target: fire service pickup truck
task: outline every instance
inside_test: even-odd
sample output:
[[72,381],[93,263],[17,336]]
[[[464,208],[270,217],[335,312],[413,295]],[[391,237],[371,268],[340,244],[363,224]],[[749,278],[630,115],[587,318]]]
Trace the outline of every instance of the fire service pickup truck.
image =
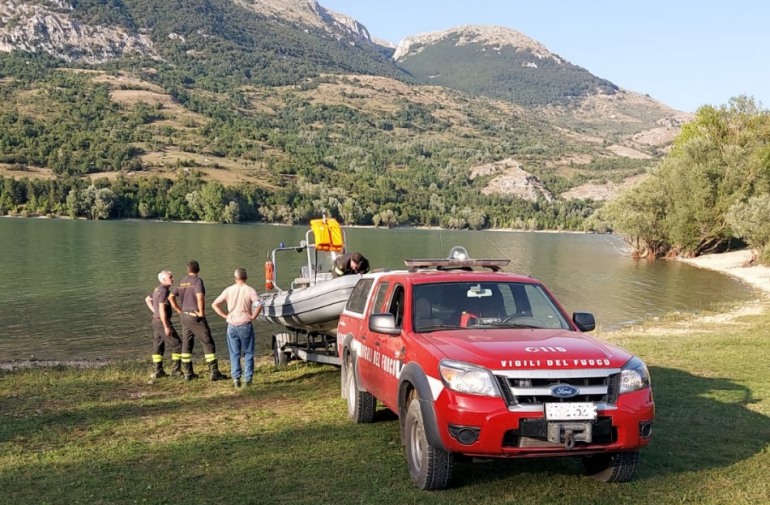
[[346,398],[349,418],[355,423],[373,422],[377,402],[397,414],[409,472],[414,485],[425,491],[449,487],[457,459],[581,456],[587,474],[604,482],[624,482],[633,477],[641,449],[651,441],[655,412],[649,372],[643,360],[620,348],[584,334],[596,327],[591,313],[576,312],[570,317],[543,284],[531,277],[499,271],[510,260],[470,259],[464,248],[455,246],[447,259],[405,260],[408,270],[379,272],[364,275],[354,288],[338,321],[337,344],[341,365],[341,395]]

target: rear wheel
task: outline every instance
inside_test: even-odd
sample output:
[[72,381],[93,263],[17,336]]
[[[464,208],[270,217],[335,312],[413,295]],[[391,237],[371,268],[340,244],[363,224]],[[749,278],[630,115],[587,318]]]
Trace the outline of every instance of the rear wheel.
[[415,486],[422,490],[434,490],[443,489],[449,486],[452,476],[454,464],[454,455],[442,449],[429,446],[425,432],[423,417],[419,401],[412,400],[407,410],[404,427],[404,438],[406,445],[406,456],[410,477]]
[[366,391],[360,391],[356,379],[356,375],[352,358],[349,354],[346,359],[344,376],[346,380],[346,387],[347,393],[346,397],[348,410],[348,418],[355,423],[370,423],[374,420],[374,416],[376,407],[376,400],[371,394]]
[[624,452],[620,453],[602,454],[583,457],[583,463],[587,474],[597,480],[607,483],[624,482],[628,481],[633,477],[639,458],[639,452]]

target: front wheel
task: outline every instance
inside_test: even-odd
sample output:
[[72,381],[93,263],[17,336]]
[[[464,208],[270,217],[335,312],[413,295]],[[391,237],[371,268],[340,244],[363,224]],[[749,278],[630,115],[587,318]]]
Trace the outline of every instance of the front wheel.
[[625,482],[631,480],[639,460],[639,452],[620,452],[622,453],[601,454],[583,457],[583,463],[587,474],[597,480],[607,483]]
[[410,477],[415,486],[422,490],[433,490],[444,489],[449,486],[452,476],[454,464],[454,458],[453,454],[441,449],[430,446],[427,440],[421,408],[418,400],[412,400],[407,409],[404,427],[404,438],[406,445],[406,456]]
[[348,354],[345,364],[345,370],[343,375],[346,379],[346,387],[347,393],[346,397],[348,410],[348,418],[355,423],[371,423],[374,419],[376,407],[376,400],[368,391],[360,391],[356,379],[356,375],[353,363],[352,357]]

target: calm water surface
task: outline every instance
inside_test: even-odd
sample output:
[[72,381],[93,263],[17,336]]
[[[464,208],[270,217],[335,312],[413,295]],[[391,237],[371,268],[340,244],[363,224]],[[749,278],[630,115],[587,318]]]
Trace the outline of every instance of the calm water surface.
[[[168,267],[181,280],[188,259],[198,259],[207,291],[207,311],[220,358],[226,358],[225,323],[210,308],[210,302],[231,283],[233,269],[244,266],[251,275],[250,282],[260,292],[264,290],[263,266],[267,253],[279,244],[296,245],[305,235],[305,226],[229,225],[120,221],[103,222],[12,218],[0,218],[0,361],[24,359],[100,359],[148,357],[151,352],[150,314],[142,299],[157,285],[157,272]],[[673,311],[694,311],[712,308],[720,302],[755,298],[754,290],[724,275],[675,262],[637,262],[619,253],[623,243],[616,237],[599,235],[503,232],[468,232],[436,230],[345,228],[349,250],[362,251],[374,267],[403,268],[404,258],[445,257],[452,245],[464,245],[474,257],[509,257],[512,261],[507,271],[524,272],[545,282],[569,311],[593,311],[601,328],[611,329]],[[280,329],[267,323],[256,323],[258,347],[267,354],[270,334]],[[294,264],[279,266],[278,279],[294,277],[304,256],[299,253]],[[203,349],[196,343],[196,356]]]

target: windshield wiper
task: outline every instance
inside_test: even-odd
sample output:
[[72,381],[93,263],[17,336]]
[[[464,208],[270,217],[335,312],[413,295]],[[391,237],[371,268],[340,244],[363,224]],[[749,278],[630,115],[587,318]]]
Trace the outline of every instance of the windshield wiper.
[[449,330],[462,328],[458,325],[440,324],[434,324],[432,325],[426,325],[415,328],[417,332],[430,332],[438,330]]
[[542,329],[543,327],[539,325],[535,325],[524,323],[513,321],[506,322],[501,322],[496,324],[495,326],[500,327],[512,327],[523,328],[538,329]]

